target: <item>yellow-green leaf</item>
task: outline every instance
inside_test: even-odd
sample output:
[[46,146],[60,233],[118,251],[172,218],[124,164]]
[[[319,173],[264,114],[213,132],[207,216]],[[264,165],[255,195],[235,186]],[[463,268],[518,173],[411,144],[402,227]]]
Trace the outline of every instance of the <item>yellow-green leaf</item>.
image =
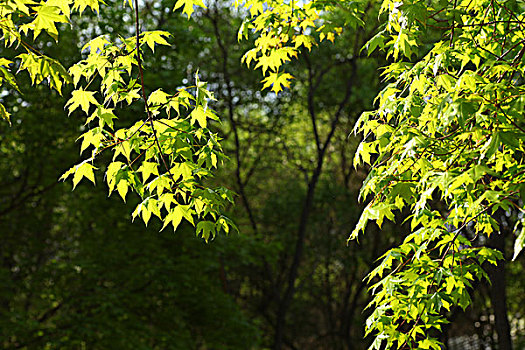
[[264,83],[263,90],[267,88],[271,87],[271,91],[278,93],[283,90],[283,88],[290,88],[290,80],[294,78],[291,74],[287,73],[276,73],[272,72],[272,73],[262,81]]
[[203,7],[201,8],[206,8],[202,0],[178,0],[175,5],[174,10],[176,10],[182,7],[183,7],[183,13],[187,15],[189,20],[194,11],[194,6]]
[[86,161],[75,167],[73,179],[73,190],[79,182],[85,177],[87,178],[95,184],[94,170],[95,168],[93,165]]
[[88,115],[90,103],[98,107],[98,103],[94,96],[95,92],[81,90],[76,90],[72,92],[72,97],[68,101],[65,106],[68,107],[68,114],[70,114],[79,107]]

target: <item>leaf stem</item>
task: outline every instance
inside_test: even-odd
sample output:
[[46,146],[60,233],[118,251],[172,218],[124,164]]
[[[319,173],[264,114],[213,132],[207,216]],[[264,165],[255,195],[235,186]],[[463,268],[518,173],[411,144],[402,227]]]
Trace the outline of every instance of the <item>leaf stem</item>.
[[144,82],[144,77],[141,58],[140,51],[140,22],[138,6],[138,0],[134,0],[135,10],[135,18],[136,40],[136,49],[137,65],[138,65],[141,83],[141,91],[144,102],[147,115],[147,119],[150,123],[157,147],[158,148],[160,157],[164,166],[172,181],[175,183],[173,176],[167,163],[164,156],[158,137],[156,130],[154,126],[153,117],[150,110],[145,91]]

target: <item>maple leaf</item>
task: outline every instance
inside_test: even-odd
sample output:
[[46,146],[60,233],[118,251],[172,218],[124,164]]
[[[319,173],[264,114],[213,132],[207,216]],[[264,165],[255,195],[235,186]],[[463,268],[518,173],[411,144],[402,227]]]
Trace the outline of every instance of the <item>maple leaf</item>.
[[151,93],[149,97],[148,98],[148,104],[153,105],[162,105],[168,102],[168,98],[171,96],[160,89],[158,89]]
[[100,12],[99,7],[99,0],[75,0],[73,8],[78,9],[79,13],[83,13],[86,8],[86,7],[90,7],[94,12],[98,13]]
[[170,33],[163,31],[147,31],[149,32],[144,32],[143,35],[142,42],[145,42],[152,51],[153,53],[154,51],[155,44],[164,45],[169,46],[170,45],[166,40],[165,38],[171,37]]
[[179,8],[183,7],[183,13],[184,13],[188,16],[188,20],[190,18],[194,11],[194,6],[203,7],[201,8],[206,8],[202,0],[178,0],[176,4],[175,5],[174,10],[176,10]]
[[34,26],[34,39],[36,39],[42,30],[46,31],[46,32],[56,40],[57,40],[58,36],[58,32],[55,23],[67,23],[67,19],[66,16],[60,14],[60,9],[55,6],[42,5],[37,9],[36,13],[36,17],[33,22]]
[[[46,6],[51,6],[58,7],[64,15],[68,18],[69,18],[71,13],[70,4],[71,1],[65,0],[47,0],[46,2]],[[17,4],[20,3],[18,0]]]
[[142,172],[143,182],[146,182],[149,177],[153,174],[158,176],[158,165],[157,163],[145,161],[142,164],[137,171],[138,171]]
[[97,100],[93,96],[95,92],[81,90],[76,90],[72,92],[72,98],[67,102],[66,107],[68,107],[68,114],[70,114],[79,107],[87,114],[88,113],[90,104],[98,105]]
[[314,39],[310,36],[306,35],[299,35],[294,39],[295,47],[296,48],[300,48],[298,47],[302,46],[306,47],[310,52],[312,47],[315,43]]
[[264,85],[263,86],[263,90],[272,86],[271,91],[274,91],[276,94],[283,90],[283,87],[288,88],[290,87],[290,80],[294,78],[291,74],[287,73],[270,73],[270,75],[263,80]]
[[293,48],[289,47],[282,48],[271,51],[269,55],[264,55],[259,58],[255,69],[261,67],[264,75],[268,69],[273,71],[277,71],[280,66],[285,62],[290,61],[290,57],[297,55],[297,51]]
[[189,205],[178,205],[172,210],[168,214],[165,219],[164,224],[161,230],[163,229],[170,223],[172,224],[175,231],[183,219],[184,218],[194,226],[194,221],[192,215],[195,211],[191,209]]
[[95,180],[94,171],[96,169],[93,165],[89,163],[92,159],[92,157],[75,166],[71,168],[60,177],[58,181],[63,181],[73,174],[73,190],[81,180],[85,177],[87,178],[95,184]]
[[246,63],[247,66],[249,67],[252,60],[256,60],[257,58],[257,54],[259,50],[258,51],[257,47],[246,52],[243,56],[241,60],[241,62]]

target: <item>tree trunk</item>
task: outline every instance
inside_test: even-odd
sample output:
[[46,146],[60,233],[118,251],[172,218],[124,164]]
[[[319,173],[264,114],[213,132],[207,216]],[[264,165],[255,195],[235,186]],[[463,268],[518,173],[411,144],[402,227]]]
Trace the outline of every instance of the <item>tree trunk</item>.
[[313,176],[308,185],[308,190],[303,207],[299,224],[297,239],[294,255],[288,278],[288,282],[286,290],[283,297],[280,302],[277,310],[275,332],[273,349],[278,350],[282,349],[284,332],[286,325],[286,315],[295,293],[295,284],[298,274],[299,267],[301,262],[309,217],[313,206],[315,190],[322,167],[322,160],[318,165],[318,166]]
[[[491,280],[490,293],[490,297],[495,319],[495,326],[497,333],[497,342],[499,350],[512,350],[512,343],[510,333],[510,327],[507,315],[506,290],[505,271],[505,260],[499,260],[496,266],[489,264],[486,270]],[[504,254],[505,250],[505,239],[504,235],[506,225],[500,222],[502,233],[493,233],[488,241],[487,246],[500,251]]]

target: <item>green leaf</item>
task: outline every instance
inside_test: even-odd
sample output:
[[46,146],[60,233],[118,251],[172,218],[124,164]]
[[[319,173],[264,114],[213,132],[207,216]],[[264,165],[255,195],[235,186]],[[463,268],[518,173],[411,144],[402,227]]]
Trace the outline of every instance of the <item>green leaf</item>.
[[525,183],[521,183],[523,184],[520,184],[519,189],[520,197],[522,201],[522,203],[525,203]]
[[[70,15],[71,10],[70,5],[71,1],[69,0],[47,0],[46,3],[47,6],[53,6],[58,7],[63,14],[69,19]],[[22,1],[18,0],[18,4]]]
[[156,215],[157,217],[161,218],[161,215],[159,207],[159,201],[151,197],[148,197],[142,202],[138,205],[132,215],[132,218],[135,219],[137,215],[141,215],[144,222],[146,226],[147,226],[152,214]]
[[11,124],[10,119],[10,115],[11,115],[6,109],[4,105],[0,103],[0,117],[5,120]]
[[192,124],[194,124],[196,120],[202,128],[206,128],[207,124],[207,114],[203,107],[202,106],[198,106],[192,111],[191,116],[191,120]]
[[6,69],[5,67],[1,66],[0,67],[0,83],[3,79],[4,80],[13,88],[20,93],[22,93],[21,92],[18,86],[15,78],[13,74]]
[[118,181],[117,176],[119,172],[125,165],[124,163],[118,161],[116,162],[111,162],[108,166],[105,174],[109,189],[109,194],[111,194],[112,193],[117,182]]
[[367,52],[367,55],[370,56],[374,51],[377,47],[383,48],[385,40],[384,35],[384,31],[381,31],[375,35],[365,44],[361,50],[361,51],[366,48]]
[[142,32],[143,36],[142,40],[147,44],[150,49],[151,49],[153,53],[154,51],[155,44],[168,46],[170,45],[166,40],[165,38],[167,38],[171,36],[171,34],[165,31],[148,31],[143,33]]
[[183,218],[184,218],[194,226],[194,223],[192,215],[194,211],[190,207],[189,205],[177,205],[176,207],[169,211],[168,215],[164,218],[164,224],[161,230],[171,223],[175,231],[181,222]]
[[68,107],[69,114],[70,114],[79,107],[88,115],[90,104],[92,104],[98,107],[99,106],[98,102],[94,97],[95,92],[87,91],[80,89],[72,92],[72,96],[65,105]]
[[194,6],[205,8],[206,8],[202,0],[178,0],[175,5],[174,10],[176,10],[182,7],[183,7],[183,13],[187,15],[189,20],[194,11]]
[[160,89],[158,89],[151,93],[149,97],[148,98],[148,103],[153,106],[158,105],[162,105],[167,103],[170,96],[166,93]]
[[495,154],[499,147],[501,143],[501,140],[499,136],[499,132],[495,132],[491,137],[487,143],[483,146],[482,151],[482,158],[489,159]]
[[95,146],[95,150],[99,148],[101,144],[104,137],[102,133],[100,128],[95,128],[88,131],[78,138],[83,138],[83,140],[81,146],[80,154],[91,145]]
[[425,339],[418,344],[418,349],[426,349],[439,350],[441,349],[440,344],[436,339],[426,338],[428,339]]
[[515,261],[525,246],[525,229],[522,228],[519,234],[514,243],[514,251],[512,260]]
[[95,180],[94,171],[96,168],[91,164],[87,161],[84,161],[84,162],[75,167],[73,179],[73,189],[75,189],[76,185],[85,177],[95,184]]
[[129,183],[128,180],[124,179],[120,179],[118,182],[116,187],[117,191],[123,200],[125,203],[126,201],[126,196],[128,192]]
[[99,118],[99,127],[103,129],[104,125],[108,125],[110,129],[113,129],[114,125],[114,123],[113,119],[118,119],[115,114],[114,114],[112,109],[107,109],[99,105],[93,115]]
[[283,88],[290,88],[290,80],[294,78],[291,74],[278,72],[277,74],[273,72],[261,82],[265,83],[263,84],[263,90],[272,86],[271,91],[278,93],[283,90]]
[[156,190],[157,194],[160,195],[166,190],[169,190],[171,181],[168,176],[168,174],[163,174],[155,178],[146,186],[149,191],[152,192]]
[[144,161],[137,171],[141,171],[144,184],[147,180],[152,174],[156,175],[160,174],[158,172],[158,164],[153,162]]
[[297,52],[294,48],[288,47],[284,47],[282,48],[273,50],[268,54],[264,54],[258,58],[257,63],[254,69],[261,67],[264,76],[269,68],[270,71],[277,72],[279,67],[281,67],[283,63],[290,61],[291,57],[297,57]]
[[33,22],[34,28],[34,38],[35,40],[43,29],[45,31],[56,40],[58,39],[58,32],[55,23],[67,23],[68,21],[67,17],[60,14],[60,10],[57,6],[41,5],[36,11],[36,17]]
[[216,226],[215,223],[208,221],[201,221],[197,224],[196,229],[196,234],[199,235],[199,234],[206,240],[204,241],[208,242],[211,236],[212,239],[215,235],[216,230]]
[[74,0],[74,3],[73,8],[78,10],[79,13],[82,13],[88,7],[90,7],[94,12],[99,13],[99,1],[102,2],[102,0]]

